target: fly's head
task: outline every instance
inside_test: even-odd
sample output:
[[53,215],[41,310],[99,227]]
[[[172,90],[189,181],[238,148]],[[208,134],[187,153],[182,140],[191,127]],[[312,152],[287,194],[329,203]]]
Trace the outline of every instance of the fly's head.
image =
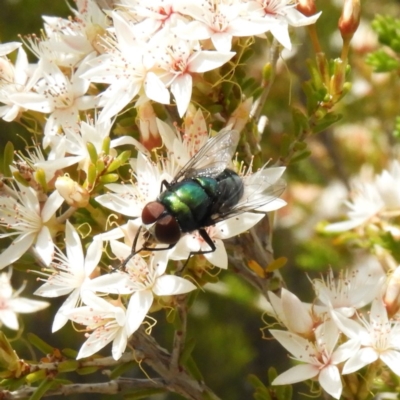
[[143,209],[142,214],[142,221],[146,228],[156,240],[159,243],[172,245],[177,243],[181,236],[181,229],[175,217],[171,215],[162,203],[157,201],[147,203]]

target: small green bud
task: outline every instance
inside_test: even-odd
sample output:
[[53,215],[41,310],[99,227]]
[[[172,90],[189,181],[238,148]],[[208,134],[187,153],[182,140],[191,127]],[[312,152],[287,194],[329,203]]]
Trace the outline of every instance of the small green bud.
[[97,151],[95,147],[92,143],[88,142],[86,145],[90,158],[92,162],[92,163],[96,164],[98,157]]
[[102,151],[105,152],[103,153],[108,155],[110,151],[110,141],[111,141],[110,137],[106,136],[108,137],[104,138],[102,145]]
[[111,174],[107,174],[100,177],[99,180],[100,182],[105,184],[108,183],[112,183],[118,181],[119,177],[119,175],[118,174],[110,173]]

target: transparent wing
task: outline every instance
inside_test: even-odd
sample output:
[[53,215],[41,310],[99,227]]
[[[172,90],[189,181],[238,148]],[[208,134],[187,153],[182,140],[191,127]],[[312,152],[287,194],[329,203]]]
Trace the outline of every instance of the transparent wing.
[[204,176],[215,177],[223,171],[231,161],[239,141],[240,136],[238,132],[234,130],[223,130],[216,136],[208,140],[206,143],[188,162],[177,174],[171,184],[175,183],[183,178],[192,178],[196,176]]
[[270,211],[269,205],[274,201],[279,202],[270,209],[279,208],[285,204],[284,201],[279,199],[280,196],[286,188],[286,184],[284,180],[279,178],[283,170],[283,168],[275,168],[263,169],[251,175],[242,178],[244,186],[244,192],[241,198],[237,204],[230,207],[226,207],[222,204],[220,208],[221,212],[217,213],[211,217],[215,223],[225,219],[230,218],[245,212],[259,211],[260,212],[266,212]]

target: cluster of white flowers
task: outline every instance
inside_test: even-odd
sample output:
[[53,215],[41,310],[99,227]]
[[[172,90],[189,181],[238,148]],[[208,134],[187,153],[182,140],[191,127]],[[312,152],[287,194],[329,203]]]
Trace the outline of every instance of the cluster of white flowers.
[[345,203],[349,210],[347,213],[348,220],[332,223],[325,227],[325,230],[329,232],[340,232],[370,225],[376,225],[380,229],[391,232],[396,238],[399,233],[399,229],[396,225],[391,223],[392,219],[400,215],[400,162],[394,159],[387,169],[372,178],[362,176],[354,180],[352,184],[351,200]]
[[334,398],[340,399],[343,391],[341,376],[357,371],[366,366],[374,367],[375,374],[384,364],[396,374],[400,376],[400,311],[398,299],[400,286],[398,276],[400,267],[396,268],[387,280],[381,266],[375,261],[371,260],[359,269],[347,270],[335,280],[332,273],[327,280],[313,280],[313,287],[317,297],[313,304],[302,303],[296,296],[284,288],[280,298],[270,292],[270,304],[267,313],[278,321],[286,330],[271,329],[270,333],[291,353],[292,357],[298,364],[280,375],[272,383],[276,385],[290,384],[310,379],[317,379],[323,389]]
[[[282,46],[291,48],[289,27],[314,23],[320,15],[305,17],[291,0],[164,1],[121,0],[113,10],[101,10],[95,0],[76,0],[73,19],[44,17],[43,37],[27,37],[23,43],[0,43],[0,117],[7,121],[19,121],[29,126],[34,120],[36,134],[42,134],[42,143],[17,155],[11,170],[14,177],[4,179],[0,188],[0,239],[14,239],[0,257],[0,269],[16,262],[29,250],[44,268],[40,274],[43,284],[34,294],[46,297],[68,296],[56,315],[53,324],[53,331],[60,329],[70,320],[85,325],[90,335],[79,353],[79,358],[91,355],[112,341],[114,359],[120,358],[126,347],[128,338],[143,322],[153,306],[159,305],[161,297],[179,295],[196,289],[196,283],[172,273],[167,267],[169,260],[185,260],[195,252],[209,250],[209,246],[198,232],[183,235],[174,248],[149,254],[136,254],[122,269],[111,272],[105,265],[106,256],[117,264],[131,255],[132,242],[144,240],[137,234],[142,225],[141,212],[148,202],[157,199],[163,181],[169,182],[210,138],[203,112],[194,110],[193,89],[203,78],[204,72],[218,69],[230,61],[235,68],[233,47],[240,38],[271,33]],[[245,212],[235,217],[205,228],[217,249],[204,255],[210,263],[220,268],[227,268],[228,258],[222,241],[249,229],[263,217],[262,213]],[[120,216],[119,225],[114,229],[87,238],[80,230],[85,224],[74,213],[85,208],[96,218],[92,201]],[[142,142],[128,135],[113,135],[113,124],[120,113],[132,105],[136,106]],[[265,189],[258,181],[272,187],[279,180],[285,168],[265,168],[252,175],[246,174],[241,177],[259,190],[260,197]],[[184,130],[176,130],[155,116],[153,103],[175,106],[180,117],[185,115]],[[122,145],[133,145],[138,155],[129,161],[133,176],[129,183],[118,183],[120,176],[112,173],[129,160],[127,152],[117,150]],[[251,99],[246,99],[240,107],[247,112],[243,119],[240,110],[224,121],[228,127],[240,130],[247,121]],[[1,292],[10,314],[1,320],[9,327],[17,328],[12,290],[6,288]],[[257,211],[270,212],[286,204],[270,191],[266,191],[264,206]],[[37,56],[38,61],[30,65],[23,44]],[[161,137],[165,150],[163,154],[154,150],[162,144]],[[14,64],[8,57],[15,50],[17,54]],[[150,147],[146,138],[153,137],[155,141]],[[37,309],[46,303],[36,302]]]

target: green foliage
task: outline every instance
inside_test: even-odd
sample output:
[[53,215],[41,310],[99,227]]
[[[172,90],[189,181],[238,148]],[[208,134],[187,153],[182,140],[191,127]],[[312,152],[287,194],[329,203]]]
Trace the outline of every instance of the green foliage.
[[326,270],[326,266],[343,266],[344,262],[342,255],[338,254],[337,250],[330,246],[328,243],[321,239],[311,238],[310,240],[303,242],[300,246],[300,251],[296,258],[296,263],[301,269],[315,271]]
[[400,62],[395,57],[390,55],[383,49],[380,49],[368,55],[366,59],[367,64],[372,65],[374,72],[388,72],[396,70],[400,68]]
[[379,42],[389,47],[396,52],[400,52],[400,19],[396,19],[389,15],[378,15],[372,22],[372,27],[378,35]]
[[388,15],[378,15],[372,23],[372,27],[378,35],[378,41],[389,49],[380,49],[368,55],[366,59],[367,64],[372,65],[374,72],[388,72],[398,70],[400,67],[400,61],[397,53],[400,53],[400,19],[396,19]]

